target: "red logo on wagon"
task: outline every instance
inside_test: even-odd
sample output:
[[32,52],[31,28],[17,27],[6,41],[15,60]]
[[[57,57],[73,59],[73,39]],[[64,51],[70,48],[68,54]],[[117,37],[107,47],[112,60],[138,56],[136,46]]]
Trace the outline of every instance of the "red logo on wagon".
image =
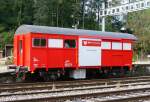
[[82,42],[82,46],[101,46],[101,42],[99,41],[87,40],[83,40]]

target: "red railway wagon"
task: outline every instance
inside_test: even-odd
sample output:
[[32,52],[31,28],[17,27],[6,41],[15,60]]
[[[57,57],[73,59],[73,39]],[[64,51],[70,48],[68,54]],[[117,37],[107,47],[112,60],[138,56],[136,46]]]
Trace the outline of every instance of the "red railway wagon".
[[134,35],[123,33],[105,32],[89,30],[75,29],[63,28],[43,26],[29,25],[22,25],[16,30],[14,38],[14,63],[17,67],[17,76],[24,78],[28,75],[36,75],[41,78],[48,80],[50,78],[57,78],[61,77],[66,76],[76,79],[81,79],[92,76],[101,76],[101,74],[118,74],[125,73],[130,70],[132,70],[132,57],[133,53],[132,49],[132,45],[136,38]]

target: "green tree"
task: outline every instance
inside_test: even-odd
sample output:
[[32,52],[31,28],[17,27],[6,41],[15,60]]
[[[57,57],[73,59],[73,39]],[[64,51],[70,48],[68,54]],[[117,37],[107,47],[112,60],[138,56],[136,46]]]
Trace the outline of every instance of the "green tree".
[[16,18],[15,22],[16,20],[16,25],[17,27],[23,24],[33,24],[33,15],[34,11],[33,13],[34,9],[33,7],[34,1],[32,0],[15,0],[14,10],[14,14],[17,16],[15,16]]
[[150,39],[149,41],[150,37],[150,10],[148,9],[149,10],[145,10],[132,13],[129,13],[128,17],[127,26],[128,28],[132,28],[134,30],[134,34],[138,37],[138,39],[137,43],[135,47],[136,54],[137,54],[142,58],[149,53],[150,53]]
[[48,5],[48,1],[50,0],[35,0],[34,5],[35,10],[34,11],[34,24],[41,25],[49,25],[50,24],[49,21],[50,21],[49,18],[50,13],[49,6],[50,6],[52,5]]
[[[29,24],[42,25],[59,27],[76,28],[99,30],[101,30],[101,28],[100,23],[101,19],[98,15],[100,11],[102,1],[108,1],[106,0],[0,0],[0,5],[1,3],[0,10],[0,15],[1,13],[0,20],[0,36],[2,44],[2,43],[6,44],[6,42],[11,43],[12,41],[13,36],[14,32],[17,28],[19,26],[23,24]],[[119,31],[121,24],[115,17],[107,17],[106,22],[106,30],[109,31]],[[11,37],[7,35],[12,34]],[[117,1],[118,0],[113,1],[116,3]],[[107,7],[107,2],[106,5]]]
[[13,29],[13,28],[15,24],[15,16],[13,7],[14,3],[14,0],[0,0],[0,5],[1,3],[0,10],[0,16],[1,14],[0,19],[0,33],[5,31],[9,31],[9,30]]

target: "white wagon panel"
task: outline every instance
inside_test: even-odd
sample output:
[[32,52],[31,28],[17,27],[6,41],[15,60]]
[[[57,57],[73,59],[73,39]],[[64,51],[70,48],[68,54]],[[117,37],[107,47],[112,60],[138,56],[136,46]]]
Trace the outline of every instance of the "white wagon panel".
[[101,40],[99,39],[83,38],[79,38],[79,66],[100,66],[101,64]]

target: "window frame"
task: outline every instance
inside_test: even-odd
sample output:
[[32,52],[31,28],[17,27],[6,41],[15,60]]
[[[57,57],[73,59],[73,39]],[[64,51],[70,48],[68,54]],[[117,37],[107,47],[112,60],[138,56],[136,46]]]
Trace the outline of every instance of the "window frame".
[[[112,42],[111,41],[103,41],[101,42],[101,48],[102,50],[112,50]],[[106,48],[106,47],[104,48],[104,45],[103,45],[104,43],[106,44],[107,43],[108,44],[107,47],[109,46],[109,48]],[[109,45],[110,44],[110,45]]]
[[[132,49],[132,43],[128,42],[123,42],[122,47],[124,51],[131,51]],[[128,47],[130,47],[130,49],[128,49],[126,45],[130,45]]]
[[[111,49],[114,50],[123,50],[123,43],[122,42],[112,41],[111,44]],[[114,45],[115,43],[115,47],[117,43],[118,44],[120,45],[120,49],[117,44],[117,47],[119,48],[114,47],[113,43]]]
[[[69,49],[73,49],[77,48],[77,40],[75,39],[64,39],[63,41],[64,45],[63,43],[63,48]],[[75,47],[65,47],[65,42],[66,40],[71,41],[75,41]]]
[[[48,45],[47,43],[48,48],[57,48],[60,49],[65,47],[63,46],[64,44],[63,45],[64,40],[59,38],[48,38]],[[49,40],[58,40],[62,41],[62,46],[60,47],[56,46],[58,47],[54,46],[56,47],[52,46],[49,46]]]
[[[37,48],[46,48],[47,46],[47,39],[45,38],[37,38],[39,37],[35,38],[37,37],[33,38],[32,39],[32,47]],[[35,46],[34,43],[35,39],[38,39],[40,41],[38,46]],[[45,40],[45,44],[46,45],[42,46],[42,40],[44,39]]]

